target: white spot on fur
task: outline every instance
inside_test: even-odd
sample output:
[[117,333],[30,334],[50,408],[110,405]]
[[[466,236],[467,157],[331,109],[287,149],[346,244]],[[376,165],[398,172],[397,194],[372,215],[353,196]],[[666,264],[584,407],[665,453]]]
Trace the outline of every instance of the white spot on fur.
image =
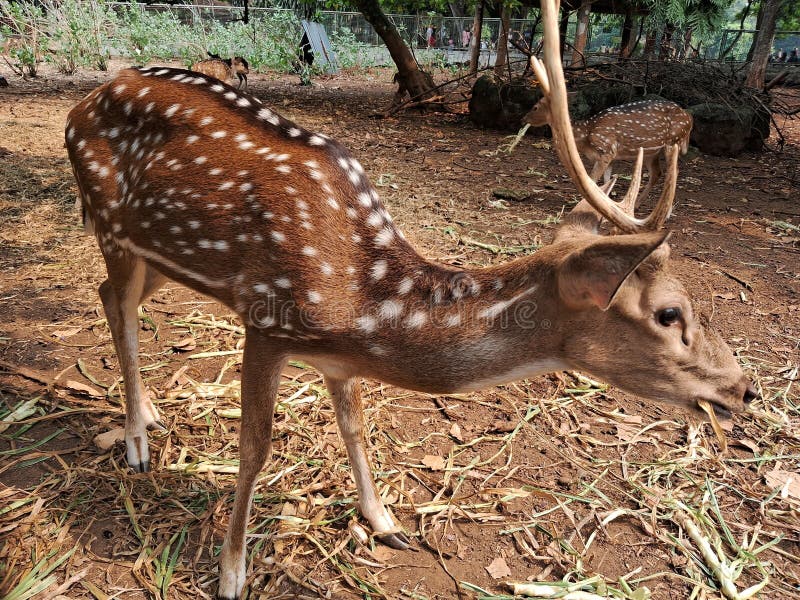
[[378,314],[382,320],[394,320],[400,317],[403,309],[403,303],[393,299],[389,299],[380,303]]
[[413,286],[413,280],[409,277],[404,277],[401,281],[398,287],[398,293],[402,296],[408,294],[411,290]]
[[386,260],[377,260],[370,268],[370,273],[373,280],[379,280],[383,278],[386,274],[388,269],[388,265]]
[[371,333],[375,331],[377,323],[376,319],[369,315],[365,315],[356,319],[355,321],[358,328],[367,333]]
[[377,234],[375,238],[375,246],[386,246],[390,244],[394,238],[394,231],[390,227],[386,227]]
[[411,314],[404,322],[405,326],[412,329],[418,329],[422,327],[427,321],[427,313],[421,310],[418,310]]

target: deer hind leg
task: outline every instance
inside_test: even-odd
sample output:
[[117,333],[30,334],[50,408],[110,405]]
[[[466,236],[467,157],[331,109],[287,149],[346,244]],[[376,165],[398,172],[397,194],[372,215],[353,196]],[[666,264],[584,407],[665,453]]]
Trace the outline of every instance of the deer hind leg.
[[371,466],[365,450],[363,410],[357,379],[341,380],[326,378],[326,384],[332,396],[339,429],[343,438],[356,483],[361,513],[369,522],[378,539],[390,547],[401,549],[408,548],[408,539],[403,533],[391,514],[384,505],[379,495],[373,479]]
[[256,479],[271,453],[273,414],[282,369],[286,359],[276,351],[273,342],[253,328],[247,328],[243,359],[241,389],[241,427],[239,445],[240,464],[232,514],[220,556],[220,568],[218,597],[227,600],[238,599],[244,586],[246,575],[246,544],[245,535]]
[[660,179],[662,172],[660,162],[660,156],[661,152],[657,152],[646,158],[646,165],[648,172],[648,180],[644,190],[638,195],[635,206],[638,207],[648,196],[653,187]]
[[99,291],[119,361],[125,386],[125,403],[126,411],[125,428],[126,456],[129,466],[139,472],[149,471],[150,458],[146,433],[148,429],[165,429],[158,412],[144,388],[139,370],[138,345],[138,305],[162,285],[165,277],[141,260],[128,253],[106,253],[105,257],[109,277],[100,286]]

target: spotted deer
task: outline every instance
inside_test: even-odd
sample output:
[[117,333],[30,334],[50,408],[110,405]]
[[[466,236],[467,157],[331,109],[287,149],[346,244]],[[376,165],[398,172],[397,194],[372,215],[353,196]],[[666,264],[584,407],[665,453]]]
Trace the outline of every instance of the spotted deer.
[[238,78],[239,82],[238,87],[241,88],[243,83],[246,90],[248,84],[247,75],[249,72],[249,65],[246,59],[242,57],[234,57],[230,59],[222,59],[217,54],[208,53],[211,58],[194,63],[190,68],[192,71],[208,75],[226,83],[233,79],[234,75]]
[[[282,369],[291,356],[311,364],[324,375],[356,483],[360,509],[378,539],[395,548],[406,548],[410,541],[377,492],[365,444],[360,377],[434,394],[464,392],[563,369],[582,370],[640,396],[697,410],[699,401],[711,402],[720,411],[740,412],[755,393],[727,345],[695,312],[690,297],[669,270],[667,234],[661,230],[675,194],[677,150],[669,149],[665,187],[652,213],[643,220],[632,215],[641,175],[641,156],[628,194],[618,205],[586,175],[572,138],[558,53],[558,34],[551,6],[548,18],[548,95],[553,106],[555,140],[560,157],[584,198],[564,220],[552,243],[532,255],[484,269],[438,264],[418,254],[393,222],[358,161],[330,137],[304,129],[274,112],[258,99],[196,72],[156,67],[125,70],[84,98],[68,115],[65,139],[81,197],[85,227],[96,236],[108,273],[99,290],[124,378],[126,458],[133,470],[149,470],[148,429],[164,428],[158,411],[141,382],[138,354],[138,306],[169,278],[216,299],[236,312],[246,329],[241,378],[240,463],[232,514],[220,556],[219,598],[239,598],[246,578],[245,532],[256,480],[271,452],[273,413]],[[621,233],[600,235],[600,219],[607,218]]]
[[[603,175],[605,183],[609,183],[611,176],[611,163],[616,160],[635,160],[640,148],[644,148],[644,158],[649,175],[646,187],[637,200],[637,205],[648,196],[652,188],[662,175],[660,159],[670,145],[677,144],[684,155],[687,151],[693,122],[692,115],[673,102],[664,100],[643,100],[606,109],[586,120],[572,123],[573,133],[579,151],[594,163],[590,176],[596,181]],[[551,123],[552,117],[551,99],[545,95],[523,118],[523,123],[536,127]]]

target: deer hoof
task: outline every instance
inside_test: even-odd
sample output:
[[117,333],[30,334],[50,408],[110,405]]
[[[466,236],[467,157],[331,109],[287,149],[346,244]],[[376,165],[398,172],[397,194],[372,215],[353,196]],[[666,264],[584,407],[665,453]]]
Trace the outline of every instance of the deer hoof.
[[409,538],[402,532],[396,533],[376,534],[376,538],[382,543],[391,548],[401,550],[408,549],[410,542]]
[[159,419],[152,422],[147,425],[147,429],[151,431],[157,431],[166,432],[167,430],[166,425]]
[[149,472],[150,468],[150,460],[146,460],[136,465],[132,464],[130,466],[134,472],[141,473]]

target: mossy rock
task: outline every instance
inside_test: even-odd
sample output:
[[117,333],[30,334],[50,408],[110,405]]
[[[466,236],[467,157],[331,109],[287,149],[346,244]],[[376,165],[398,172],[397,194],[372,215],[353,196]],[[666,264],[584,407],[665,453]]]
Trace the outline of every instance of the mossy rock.
[[763,142],[769,134],[770,117],[768,113],[763,113],[746,106],[737,106],[733,107],[716,103],[704,103],[689,107],[687,110],[692,114],[694,121],[691,137],[691,144],[697,147],[704,153],[720,156],[736,157],[746,150],[757,151],[763,147]]
[[631,102],[636,100],[632,86],[613,84],[590,84],[580,87],[574,94],[570,94],[570,115],[573,120],[582,120],[588,118],[608,108]]
[[503,82],[490,75],[484,75],[477,80],[473,87],[472,94],[469,105],[470,119],[480,127],[492,128],[504,130],[518,130],[521,125],[523,116],[538,102],[542,95],[538,87],[533,87],[527,81],[521,80],[509,82]]

